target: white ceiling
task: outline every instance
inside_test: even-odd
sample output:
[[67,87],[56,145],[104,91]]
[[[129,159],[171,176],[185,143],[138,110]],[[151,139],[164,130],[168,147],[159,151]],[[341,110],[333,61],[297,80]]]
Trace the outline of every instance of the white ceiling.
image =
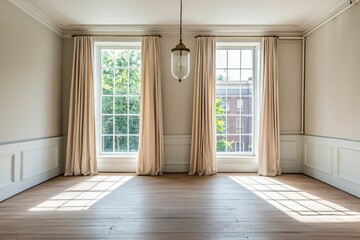
[[[189,26],[248,26],[275,26],[282,27],[287,26],[295,29],[302,30],[315,21],[336,10],[342,6],[347,4],[348,0],[183,0],[183,24]],[[178,25],[179,21],[179,0],[9,0],[19,7],[26,8],[28,13],[32,11],[36,13],[42,18],[46,17],[48,22],[52,22],[64,30],[71,29],[79,29],[99,26],[106,27],[117,26],[144,25],[142,26]]]

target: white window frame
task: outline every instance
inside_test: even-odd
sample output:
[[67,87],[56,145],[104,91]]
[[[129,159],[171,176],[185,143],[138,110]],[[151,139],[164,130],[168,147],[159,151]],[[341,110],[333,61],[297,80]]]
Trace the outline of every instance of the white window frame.
[[[224,38],[223,39],[219,38],[217,44],[217,50],[244,49],[254,49],[255,51],[253,62],[254,69],[253,78],[253,101],[252,105],[253,109],[253,141],[252,152],[247,153],[231,152],[217,152],[216,155],[218,167],[218,171],[239,171],[250,172],[257,171],[258,132],[259,118],[259,113],[260,91],[259,87],[260,79],[260,39],[251,39],[248,41],[244,41],[242,38],[235,42]],[[240,164],[238,168],[232,168],[235,166],[232,164]],[[242,163],[250,166],[246,168]]]
[[95,94],[96,128],[96,139],[97,151],[98,169],[99,171],[122,172],[135,172],[137,163],[138,152],[128,152],[124,153],[120,152],[102,152],[102,139],[101,141],[102,132],[101,123],[102,125],[101,112],[102,108],[101,89],[102,91],[101,83],[101,49],[111,49],[115,48],[128,49],[141,49],[141,39],[137,38],[116,39],[106,38],[94,38],[94,54],[95,72],[94,76],[95,84]]

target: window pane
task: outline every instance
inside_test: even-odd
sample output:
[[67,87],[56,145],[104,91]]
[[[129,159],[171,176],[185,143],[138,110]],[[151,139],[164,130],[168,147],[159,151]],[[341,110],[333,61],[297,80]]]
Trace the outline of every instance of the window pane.
[[115,67],[114,66],[114,50],[112,49],[102,49],[101,52],[101,65],[103,69],[107,68],[107,69]]
[[253,88],[252,84],[248,84],[248,85],[243,86],[241,90],[241,95],[244,96],[252,96],[253,94]]
[[139,138],[138,136],[130,136],[129,139],[129,144],[130,142],[129,147],[130,147],[129,151],[132,152],[138,152],[138,148]]
[[236,134],[241,134],[242,130],[241,117],[240,116],[236,116]]
[[228,81],[240,81],[240,70],[228,70]]
[[236,152],[236,142],[239,142],[240,136],[236,135],[235,136],[233,135],[228,135],[227,138],[227,144],[228,144],[227,148],[227,152]]
[[128,67],[128,63],[129,51],[125,49],[116,49],[115,52],[115,63],[116,61],[115,67],[120,68],[126,68]]
[[223,116],[217,116],[216,119],[216,128],[217,134],[225,134],[226,132],[226,118]]
[[127,149],[127,136],[115,136],[115,152],[125,152],[129,151]]
[[242,118],[241,116],[241,126],[242,132],[240,133],[245,134],[252,134],[253,130],[252,129],[252,117],[247,116],[243,116]]
[[244,148],[244,144],[245,143],[241,142],[241,138],[239,136],[239,140],[235,142],[235,152],[241,152],[245,151],[243,150]]
[[104,136],[103,139],[103,147],[102,151],[105,152],[113,152],[113,137],[111,136]]
[[118,114],[127,114],[128,112],[128,97],[115,97],[115,113]]
[[241,68],[253,68],[253,50],[242,50],[241,53]]
[[140,95],[141,93],[141,74],[140,68],[134,68],[129,70],[130,72],[130,85],[129,94],[132,95]]
[[252,111],[252,98],[250,97],[242,97],[241,100],[242,102],[241,106],[241,110],[240,108],[241,112],[239,113],[244,114],[250,114],[254,113]]
[[252,81],[253,79],[253,70],[241,70],[241,81]]
[[225,114],[226,105],[224,108],[223,98],[224,99],[223,97],[217,97],[216,100],[216,113],[217,115],[221,115]]
[[139,134],[139,116],[129,116],[129,134]]
[[216,53],[216,68],[226,68],[227,63],[226,59],[227,61],[227,51],[225,50],[217,50]]
[[102,94],[105,95],[112,95],[113,93],[113,86],[114,70],[111,68],[106,68],[102,70]]
[[216,72],[216,80],[219,81],[227,81],[227,71],[224,69],[217,69]]
[[237,134],[236,130],[237,128],[237,124],[236,126],[237,120],[237,116],[228,116],[227,119],[227,125],[228,129],[227,130],[227,134]]
[[116,69],[115,72],[115,94],[118,95],[127,95],[128,93],[128,89],[127,91],[128,85],[128,70],[126,69]]
[[115,134],[127,134],[128,118],[128,116],[115,116]]
[[228,68],[240,68],[240,50],[229,50],[228,53]]
[[239,96],[239,91],[240,85],[230,84],[232,85],[228,85],[227,88],[226,93],[227,91],[227,96],[229,104],[229,110],[228,114],[237,114],[237,99]]
[[243,142],[244,147],[244,151],[242,152],[252,152],[253,150],[252,136],[250,135],[242,135],[241,138],[241,142]]
[[130,60],[129,66],[132,67],[138,67],[138,69],[141,65],[141,51],[139,50],[130,50],[129,54],[130,54],[129,58],[130,58],[129,62]]
[[140,112],[140,97],[129,97],[129,113],[132,114],[139,114]]
[[103,96],[102,99],[102,113],[105,114],[112,114],[113,112],[113,98],[112,96],[108,97],[110,96]]
[[227,145],[226,136],[227,135],[217,135],[217,152],[226,152]]
[[226,113],[228,113],[230,109],[231,105],[230,101],[232,100],[228,97],[224,97],[222,103]]
[[102,133],[105,134],[113,134],[113,116],[103,116],[102,119]]

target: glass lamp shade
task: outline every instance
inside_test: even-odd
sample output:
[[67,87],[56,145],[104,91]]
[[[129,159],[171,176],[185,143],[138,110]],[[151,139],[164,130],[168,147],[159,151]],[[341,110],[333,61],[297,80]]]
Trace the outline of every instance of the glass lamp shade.
[[175,47],[177,48],[172,49],[171,56],[171,71],[173,76],[180,81],[188,76],[190,72],[190,50],[188,49],[181,42]]

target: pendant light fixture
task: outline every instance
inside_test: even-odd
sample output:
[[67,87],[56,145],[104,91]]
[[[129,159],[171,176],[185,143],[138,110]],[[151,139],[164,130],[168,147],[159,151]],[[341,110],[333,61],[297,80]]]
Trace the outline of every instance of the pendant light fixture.
[[190,72],[190,51],[182,42],[182,0],[180,0],[180,39],[178,45],[176,45],[176,47],[171,50],[171,71],[173,76],[181,82],[181,80],[187,78]]

